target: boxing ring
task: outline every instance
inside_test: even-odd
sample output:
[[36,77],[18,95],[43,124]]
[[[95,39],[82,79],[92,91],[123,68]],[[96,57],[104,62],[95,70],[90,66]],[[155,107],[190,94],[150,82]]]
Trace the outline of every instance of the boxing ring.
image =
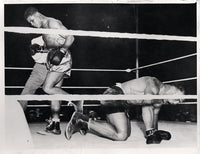
[[[6,113],[6,121],[10,121],[13,116],[17,119],[19,118],[13,115],[20,115],[20,122],[23,131],[15,131],[15,128],[18,123],[14,123],[6,122],[6,129],[7,130],[6,137],[8,143],[8,147],[15,143],[17,147],[23,148],[54,149],[59,148],[76,149],[78,144],[79,145],[78,149],[89,148],[105,149],[128,148],[169,148],[193,148],[197,147],[197,122],[181,122],[159,121],[159,129],[167,130],[171,132],[173,138],[169,141],[163,141],[158,145],[146,145],[144,135],[144,126],[142,122],[134,121],[131,122],[132,133],[131,134],[127,141],[119,142],[115,142],[102,138],[101,138],[89,133],[85,136],[82,136],[78,133],[74,134],[73,139],[69,141],[66,140],[63,133],[67,122],[62,122],[61,125],[62,134],[57,136],[50,134],[38,134],[37,132],[45,128],[45,123],[27,123],[22,110],[16,100],[35,100],[39,101],[48,100],[63,100],[67,101],[82,100],[86,101],[91,100],[110,100],[108,99],[117,100],[132,100],[169,99],[184,99],[186,100],[180,104],[190,104],[197,105],[198,95],[153,95],[155,96],[147,95],[115,95],[117,96],[109,95],[81,95],[75,94],[73,95],[5,95]],[[175,36],[165,35],[145,34],[129,33],[107,32],[91,31],[69,30],[58,30],[23,27],[4,27],[4,31],[8,33],[31,34],[62,34],[87,37],[99,37],[108,39],[111,38],[122,39],[120,38],[134,39],[157,40],[183,41],[198,42],[196,37]],[[135,72],[137,78],[140,70],[148,68],[193,57],[197,57],[197,52],[195,51],[194,53],[150,64],[142,66],[138,66],[138,57],[136,57],[136,68],[116,69],[81,69],[73,68],[72,71],[98,72],[106,72],[110,73],[117,72],[122,72],[126,73]],[[63,89],[104,89],[108,88],[108,85],[102,86],[62,86]],[[188,78],[181,78],[174,80],[163,81],[163,83],[174,83],[197,80],[197,76],[192,76]],[[31,71],[33,68],[5,67],[6,70]],[[24,86],[5,86],[6,89],[24,88]],[[49,107],[49,105],[28,105],[28,107]],[[84,107],[91,106],[101,106],[98,104],[83,104]],[[15,141],[13,140],[13,136],[17,137],[22,142]],[[134,104],[138,106],[142,104]]]

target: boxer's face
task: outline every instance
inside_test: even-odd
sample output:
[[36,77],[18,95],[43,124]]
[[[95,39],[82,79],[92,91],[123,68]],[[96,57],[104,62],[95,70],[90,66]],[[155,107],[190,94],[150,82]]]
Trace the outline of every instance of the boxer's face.
[[39,18],[40,17],[34,16],[36,15],[32,15],[28,17],[27,20],[33,27],[40,28],[41,26],[41,22]]

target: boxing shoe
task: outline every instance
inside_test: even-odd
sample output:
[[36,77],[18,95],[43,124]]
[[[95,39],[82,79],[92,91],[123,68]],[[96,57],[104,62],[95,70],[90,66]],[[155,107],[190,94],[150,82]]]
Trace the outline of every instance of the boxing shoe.
[[171,139],[171,135],[170,132],[162,130],[157,130],[153,133],[159,135],[160,136],[162,140],[170,140]]
[[146,140],[146,144],[160,144],[161,140],[162,141],[161,137],[157,134],[155,134],[147,136]]
[[[97,120],[97,116],[98,116],[96,112],[94,111],[90,111],[88,115],[89,119],[96,120]],[[81,135],[86,135],[87,133],[87,129],[81,128],[79,131]]]
[[[76,101],[75,103],[70,101],[68,104],[68,106],[73,106],[76,113],[77,112],[81,112],[82,114],[83,110],[83,103],[80,101]],[[87,134],[87,130],[80,129],[79,132],[81,135],[86,135]]]
[[46,130],[44,131],[55,134],[56,135],[60,135],[61,133],[60,126],[60,122],[52,121],[53,120],[48,120],[48,125],[47,123]]
[[81,132],[81,130],[84,134],[88,129],[88,125],[87,122],[89,121],[89,117],[78,112],[74,112],[71,118],[66,127],[65,132],[65,136],[67,140],[70,140],[73,134],[77,132],[77,131]]
[[45,120],[47,123],[46,130],[47,132],[51,132],[53,130],[54,126],[53,121],[51,119],[47,119]]
[[157,130],[154,129],[146,131],[146,144],[161,144],[159,143],[163,140],[162,139],[160,135],[155,133],[156,131]]

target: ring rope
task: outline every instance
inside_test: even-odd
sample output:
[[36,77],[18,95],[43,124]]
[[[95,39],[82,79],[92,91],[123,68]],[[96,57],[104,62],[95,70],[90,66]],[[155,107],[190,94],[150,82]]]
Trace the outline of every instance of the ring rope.
[[[127,69],[123,70],[125,69],[77,69],[75,68],[70,70],[75,71],[93,71],[91,72],[95,71],[94,72],[100,71],[98,72],[126,72],[130,71]],[[34,68],[24,67],[19,68],[21,67],[5,67],[5,69],[9,70],[13,69],[11,70],[31,70]]]
[[158,65],[170,62],[175,61],[186,58],[194,56],[198,55],[196,54],[198,53],[194,53],[192,54],[191,54],[179,57],[167,60],[159,62],[146,65],[136,68],[131,69],[128,71],[135,71],[141,69],[148,68],[149,67]]
[[[60,88],[67,89],[105,89],[110,87],[102,87],[98,86],[100,87],[88,86],[63,86]],[[14,88],[19,89],[24,88],[24,86],[5,86],[5,88],[10,89],[16,89]],[[40,88],[42,88],[41,86]]]
[[190,77],[192,78],[179,79],[177,80],[165,81],[162,83],[170,83],[179,82],[193,80],[197,80],[197,77]]
[[[7,95],[5,96],[11,98],[9,99],[22,100],[63,100],[68,101],[93,100],[144,100],[161,99],[196,99],[199,97],[196,95],[77,95],[79,94],[73,95],[63,95],[58,94],[54,95]],[[141,104],[141,102],[135,102],[135,104]]]
[[[138,70],[145,68],[151,67],[153,66],[162,64],[170,62],[175,61],[186,58],[194,56],[198,55],[196,54],[198,53],[194,53],[192,54],[191,54],[175,58],[159,62],[143,66],[137,68],[129,69],[131,68],[125,69],[70,69],[73,71],[96,71],[111,72],[128,72],[128,73]],[[5,67],[5,69],[9,70],[13,69],[11,70],[31,70],[34,68],[23,67],[25,68],[13,67]]]
[[[29,105],[28,103],[27,107],[49,107],[51,106],[46,104],[44,105]],[[83,104],[84,107],[89,106],[89,107],[96,106],[100,106],[100,104]],[[60,105],[63,107],[68,107],[70,105]]]
[[93,71],[98,72],[96,71],[103,72],[127,72],[127,70],[121,69],[72,69],[72,71]]
[[[104,87],[102,86],[103,87],[99,86],[62,86],[63,89],[103,89],[110,88],[105,86]],[[165,81],[162,83],[170,83],[179,82],[186,81],[195,80],[198,78],[196,77],[192,77],[190,78],[179,79],[175,80]],[[8,89],[12,89],[19,88],[17,89],[21,88],[24,88],[24,86],[6,86],[4,87]]]
[[85,36],[95,37],[114,38],[118,38],[137,39],[142,39],[161,40],[186,41],[193,41],[191,42],[197,41],[197,39],[196,37],[188,36],[182,36],[166,35],[148,34],[129,33],[110,32],[92,31],[74,30],[69,30],[51,29],[36,28],[24,27],[14,27],[10,26],[12,27],[4,27],[4,31],[9,32],[17,33],[30,34],[55,34],[66,35]]
[[[175,0],[171,1],[159,0],[130,0],[129,1],[125,0],[109,0],[105,1],[98,1],[99,4],[103,4],[118,3],[125,4],[123,3],[128,4],[156,4],[160,3],[158,4],[164,4],[162,3],[167,4],[165,3],[170,4],[190,4],[195,3],[198,1],[196,0]],[[16,4],[17,1],[17,4],[22,4],[31,3],[26,0],[19,1],[15,0],[16,1],[10,0],[5,0],[4,3],[5,4]],[[69,0],[69,2],[62,0],[58,0],[60,1],[55,2],[60,4],[67,3],[71,3]],[[30,4],[34,4],[41,3],[41,1],[39,0],[35,0],[30,2],[32,3]],[[80,3],[80,1],[78,0],[74,0],[71,2],[76,3]],[[96,1],[90,0],[89,3],[97,3]],[[87,5],[88,1],[81,1],[81,3],[86,3]],[[46,0],[45,3],[48,3]]]
[[[27,107],[50,107],[50,105],[46,104],[41,104],[43,105],[39,104],[41,105],[34,105],[28,104]],[[185,105],[195,105],[198,103],[196,102],[183,102],[178,104]],[[83,106],[85,107],[90,106],[88,107],[97,106],[101,106],[101,104],[100,103],[96,104],[84,104],[83,102]],[[67,107],[70,105],[63,105],[65,104],[61,105],[63,107]],[[170,104],[162,104],[165,105],[172,105]]]

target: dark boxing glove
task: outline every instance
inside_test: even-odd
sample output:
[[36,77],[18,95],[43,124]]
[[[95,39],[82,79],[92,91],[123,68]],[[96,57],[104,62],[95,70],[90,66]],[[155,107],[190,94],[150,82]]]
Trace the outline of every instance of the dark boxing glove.
[[53,65],[59,65],[61,62],[67,51],[65,48],[53,48],[55,49],[51,49],[48,54],[47,58],[47,62]]
[[31,56],[35,55],[36,53],[40,53],[44,51],[44,46],[41,46],[37,44],[32,44],[28,47],[30,48],[30,52]]

